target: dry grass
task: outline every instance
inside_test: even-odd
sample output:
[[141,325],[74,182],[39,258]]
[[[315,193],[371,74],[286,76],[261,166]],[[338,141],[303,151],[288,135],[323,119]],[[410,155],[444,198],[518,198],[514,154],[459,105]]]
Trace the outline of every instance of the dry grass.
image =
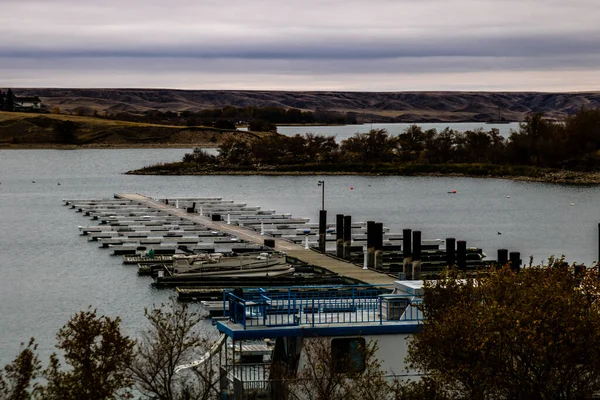
[[239,131],[230,131],[204,127],[187,127],[120,121],[84,116],[77,116],[54,114],[16,113],[0,112],[0,146],[4,148],[34,148],[63,147],[66,145],[58,141],[55,126],[63,121],[70,121],[75,125],[76,147],[95,147],[99,148],[130,147],[216,147],[224,140],[231,137],[244,138],[248,140],[253,140],[269,133],[262,133]]

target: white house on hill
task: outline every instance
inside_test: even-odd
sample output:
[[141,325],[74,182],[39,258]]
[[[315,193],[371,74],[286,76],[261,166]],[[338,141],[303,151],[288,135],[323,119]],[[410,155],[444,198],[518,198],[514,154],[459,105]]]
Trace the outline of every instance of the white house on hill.
[[14,106],[16,110],[21,109],[40,109],[42,104],[40,99],[36,96],[30,97],[16,97],[15,95],[14,102]]

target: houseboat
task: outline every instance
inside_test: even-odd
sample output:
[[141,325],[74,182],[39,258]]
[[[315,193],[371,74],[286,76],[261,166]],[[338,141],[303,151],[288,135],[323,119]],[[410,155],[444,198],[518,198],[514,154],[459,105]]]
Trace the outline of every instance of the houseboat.
[[[377,351],[375,357],[383,362],[381,367],[387,377],[414,379],[419,378],[419,372],[408,369],[404,362],[408,349],[407,339],[420,329],[423,319],[421,308],[423,288],[423,281],[397,281],[391,286],[379,285],[333,286],[328,290],[304,288],[300,291],[292,288],[287,291],[270,292],[264,289],[253,289],[225,291],[223,301],[225,317],[214,321],[216,328],[230,345],[221,348],[237,350],[239,356],[224,356],[225,366],[220,369],[226,372],[226,384],[221,385],[223,390],[228,391],[230,398],[241,399],[253,395],[285,398],[281,383],[294,377],[303,369],[312,345],[317,341],[324,341],[335,365],[336,357],[349,357],[359,362],[340,364],[340,372],[358,372],[344,370],[344,368],[361,368],[361,349],[370,343],[376,343]],[[274,344],[269,358],[244,358],[243,347],[253,343],[264,343],[265,339]]]

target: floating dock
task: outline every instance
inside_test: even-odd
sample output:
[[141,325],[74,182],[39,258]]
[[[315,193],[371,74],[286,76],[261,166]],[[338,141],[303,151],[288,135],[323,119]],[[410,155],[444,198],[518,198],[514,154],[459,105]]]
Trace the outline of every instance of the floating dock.
[[[390,285],[394,282],[395,278],[386,274],[371,270],[362,268],[352,263],[342,260],[333,258],[282,238],[266,236],[264,230],[262,232],[251,229],[247,226],[247,221],[243,221],[241,226],[232,224],[231,215],[229,222],[221,220],[221,211],[217,221],[212,221],[216,213],[210,214],[211,217],[198,214],[200,201],[191,198],[191,203],[196,202],[191,213],[188,206],[184,209],[176,207],[171,199],[168,203],[137,194],[116,194],[115,198],[119,200],[128,200],[148,208],[162,211],[168,214],[206,227],[212,230],[223,232],[248,242],[263,245],[266,238],[271,239],[276,250],[284,252],[289,256],[297,259],[307,264],[322,268],[334,273],[348,278],[356,282],[374,285]],[[308,219],[294,219],[290,218],[283,224],[295,224]],[[202,205],[202,214],[209,209]],[[257,219],[252,221],[257,221],[256,226],[261,224]],[[265,226],[265,220],[261,225]]]
[[[399,279],[419,279],[434,276],[447,265],[457,265],[467,271],[488,265],[494,261],[485,260],[481,249],[466,248],[466,242],[446,239],[446,247],[442,249],[443,240],[422,240],[420,232],[406,229],[401,233],[390,232],[382,223],[368,222],[352,222],[349,216],[337,215],[336,224],[326,223],[326,211],[321,211],[319,224],[310,223],[307,218],[297,218],[290,215],[217,198],[154,199],[140,194],[116,194],[113,199],[91,200],[64,200],[65,204],[95,221],[97,225],[79,227],[81,234],[118,255],[122,255],[125,264],[137,264],[140,272],[150,274],[158,268],[167,271],[172,260],[172,255],[178,253],[239,253],[274,250],[285,253],[288,261],[295,264],[296,272],[316,272],[318,277],[298,273],[292,276],[220,278],[200,277],[155,277],[157,285],[177,286],[180,300],[213,300],[226,287],[264,287],[281,285],[296,286],[327,284],[366,284],[384,287]],[[145,256],[150,249],[154,257]]]

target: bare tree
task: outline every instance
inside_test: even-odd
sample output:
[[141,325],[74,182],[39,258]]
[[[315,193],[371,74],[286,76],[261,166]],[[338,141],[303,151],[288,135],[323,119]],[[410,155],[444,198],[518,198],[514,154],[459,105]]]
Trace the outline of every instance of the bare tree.
[[[392,394],[390,385],[385,377],[385,373],[381,367],[381,363],[375,356],[377,349],[377,344],[372,341],[356,345],[349,351],[343,348],[336,350],[336,346],[332,345],[332,339],[321,337],[304,339],[304,364],[300,369],[295,377],[290,380],[289,389],[289,398],[307,400],[332,400],[336,399],[353,400],[377,400],[391,398]],[[351,338],[347,339],[340,339],[361,343],[361,338]]]
[[144,312],[149,324],[136,344],[136,357],[130,368],[135,381],[136,387],[143,395],[153,399],[168,400],[191,399],[209,399],[213,395],[217,394],[218,372],[215,368],[210,350],[214,342],[209,336],[206,330],[202,331],[201,322],[204,317],[197,312],[190,311],[187,304],[179,303],[172,297],[168,303]]

